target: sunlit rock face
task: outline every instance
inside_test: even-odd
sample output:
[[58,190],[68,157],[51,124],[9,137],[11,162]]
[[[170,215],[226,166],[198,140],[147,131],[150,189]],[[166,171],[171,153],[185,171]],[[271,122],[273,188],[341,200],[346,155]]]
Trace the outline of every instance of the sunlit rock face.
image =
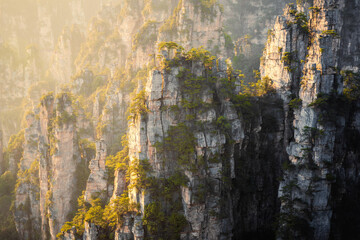
[[29,113],[26,118],[27,122],[27,127],[25,131],[25,137],[23,157],[20,162],[19,169],[18,185],[16,186],[15,201],[15,212],[14,214],[17,230],[23,239],[56,239],[56,235],[64,223],[69,220],[68,214],[73,211],[77,196],[76,190],[73,186],[78,184],[76,173],[80,160],[80,156],[76,133],[72,104],[69,95],[65,94],[59,95],[54,101],[54,96],[50,94],[42,99],[39,108],[35,109],[35,113]]
[[[178,197],[182,204],[182,211],[189,225],[181,234],[181,239],[236,239],[243,236],[264,236],[272,233],[271,222],[275,221],[278,183],[277,179],[280,174],[280,160],[284,158],[282,135],[284,130],[282,107],[278,105],[281,100],[274,96],[268,98],[259,105],[253,105],[261,114],[256,117],[250,125],[243,119],[242,115],[229,99],[224,96],[221,89],[225,87],[219,79],[227,77],[227,66],[222,60],[212,67],[212,76],[208,74],[201,62],[191,62],[190,71],[193,77],[204,78],[205,82],[213,76],[218,76],[218,82],[210,82],[200,90],[198,98],[207,104],[206,110],[196,113],[196,109],[189,109],[183,106],[184,101],[189,97],[184,86],[184,80],[179,77],[189,66],[185,64],[167,71],[153,71],[144,87],[148,112],[131,121],[128,133],[130,165],[136,165],[138,160],[148,160],[152,168],[150,175],[158,179],[168,178],[178,171],[184,174],[188,180],[187,184],[182,186]],[[185,165],[179,164],[176,153],[164,152],[158,148],[158,144],[174,137],[171,132],[179,128],[183,131],[189,130],[194,137],[194,151]],[[157,198],[149,190],[130,188],[130,200],[139,203],[142,211]],[[276,111],[273,124],[277,125],[268,130],[262,122]],[[224,117],[227,121],[227,131],[214,124]],[[130,186],[137,181],[137,177],[133,176],[130,181]],[[118,229],[117,235],[121,236],[123,229]],[[236,82],[231,91],[237,92]],[[273,150],[268,145],[273,145]],[[266,109],[265,105],[272,110]]]
[[[169,73],[154,71],[150,77],[145,88],[147,99],[147,104],[149,111],[146,116],[134,119],[134,123],[129,130],[129,149],[130,165],[139,160],[148,159],[153,169],[153,175],[158,178],[166,176],[170,176],[175,172],[177,168],[183,168],[176,164],[176,158],[172,158],[157,152],[155,145],[163,140],[171,126],[176,126],[185,121],[177,116],[185,117],[188,113],[184,110],[180,110],[179,115],[174,114],[170,109],[171,105],[180,108],[183,94],[180,84],[180,80],[176,77],[179,73],[180,68],[175,68]],[[181,195],[179,201],[183,203],[182,211],[192,227],[188,232],[183,234],[182,238],[186,239],[188,235],[196,239],[206,235],[218,238],[221,233],[220,229],[221,225],[220,219],[204,217],[211,211],[218,212],[222,211],[216,203],[220,198],[221,190],[218,178],[219,171],[222,167],[221,163],[211,165],[212,170],[207,173],[199,167],[198,171],[192,172],[186,169],[182,169],[189,179],[189,183],[186,187],[182,187]],[[208,129],[205,133],[194,127],[192,130],[197,139],[195,142],[196,146],[196,153],[194,152],[189,165],[192,161],[196,162],[198,158],[205,157],[206,152],[214,154],[218,152],[220,154],[225,143],[225,136],[214,127],[211,123],[217,116],[216,109],[211,108],[202,114],[195,117]],[[140,203],[141,209],[145,209],[146,205],[151,203],[152,196],[144,191],[138,191],[135,189],[130,189],[130,200]],[[211,194],[205,199],[196,199],[195,195],[200,189],[199,185],[206,180],[212,182],[214,188]],[[210,93],[210,89],[206,89],[201,93],[201,98],[211,104],[214,100],[213,93]],[[203,75],[204,68],[199,64],[194,66],[194,73],[198,77]],[[239,137],[241,137],[241,125],[233,126],[239,131]],[[165,112],[161,109],[169,109]],[[135,227],[137,232],[141,231]],[[219,74],[224,74],[224,72],[219,72]],[[136,181],[136,177],[132,180]]]
[[103,191],[102,196],[100,197],[105,198],[104,193],[106,193],[107,185],[107,176],[106,172],[105,163],[106,154],[107,154],[105,142],[100,140],[100,141],[96,142],[96,155],[95,159],[92,159],[89,164],[90,174],[88,179],[84,198],[86,201],[90,201],[94,195],[98,194],[98,193]]
[[[300,14],[294,7],[286,7],[284,17],[278,17],[267,43],[261,65],[261,72],[263,76],[267,76],[273,80],[279,94],[284,101],[284,109],[287,117],[286,122],[288,130],[286,147],[291,166],[285,170],[284,180],[280,183],[279,196],[281,200],[281,212],[283,216],[293,217],[294,221],[299,221],[300,229],[290,229],[290,218],[284,218],[280,226],[280,238],[286,239],[287,234],[295,234],[304,239],[327,239],[334,236],[352,236],[343,229],[336,227],[346,210],[343,204],[350,200],[345,196],[352,195],[353,190],[345,191],[358,185],[357,168],[350,170],[348,166],[358,165],[358,150],[353,149],[352,144],[345,144],[347,137],[358,143],[358,108],[357,99],[344,100],[343,91],[347,97],[346,92],[346,70],[356,73],[358,69],[357,49],[352,47],[359,42],[353,38],[359,34],[356,29],[350,33],[349,22],[357,3],[342,1],[332,1],[320,0],[315,2],[309,12],[309,18],[305,24],[298,21]],[[349,131],[355,132],[350,138]]]
[[[73,184],[76,184],[76,167],[80,162],[80,155],[76,135],[75,122],[69,120],[62,122],[61,120],[55,127],[55,139],[56,143],[55,148],[55,152],[51,159],[52,166],[51,167],[52,180],[51,185],[51,199],[52,203],[49,208],[50,218],[49,217],[50,233],[54,240],[56,235],[60,230],[61,226],[68,220],[67,216],[70,211],[73,210],[70,202],[76,201],[76,196],[72,193],[77,190],[73,188]],[[57,119],[65,119],[65,116],[74,116],[71,100],[67,94],[63,94],[62,96],[57,98],[55,102],[57,109],[56,116],[57,114]]]

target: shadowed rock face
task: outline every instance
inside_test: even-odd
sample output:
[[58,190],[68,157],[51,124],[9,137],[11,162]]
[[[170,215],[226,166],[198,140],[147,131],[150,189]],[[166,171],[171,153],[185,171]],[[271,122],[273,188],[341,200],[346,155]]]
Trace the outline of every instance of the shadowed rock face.
[[[209,82],[201,89],[198,97],[208,104],[206,111],[197,113],[195,109],[188,109],[182,105],[184,100],[188,97],[181,74],[188,66],[180,60],[180,67],[171,68],[171,71],[154,71],[149,78],[145,88],[146,104],[149,109],[148,113],[132,120],[128,131],[130,165],[135,164],[138,159],[148,159],[152,167],[152,176],[159,179],[168,176],[179,170],[185,174],[190,182],[185,186],[181,187],[181,195],[182,209],[190,227],[181,234],[181,239],[227,239],[250,238],[265,238],[274,235],[273,224],[279,211],[278,192],[279,178],[281,174],[281,164],[286,158],[283,135],[285,130],[282,100],[274,94],[253,99],[252,107],[253,117],[244,119],[246,115],[245,109],[238,108],[227,98],[223,96],[220,78],[227,76],[227,67],[224,61],[219,61],[218,66],[213,66],[211,76],[200,62],[192,62],[190,69],[194,77],[206,76],[203,81],[209,81],[213,75],[219,77],[216,83]],[[190,129],[195,138],[195,152],[186,165],[179,165],[176,158],[176,154],[159,151],[156,144],[165,140],[174,128],[182,124]],[[142,210],[155,198],[149,192],[130,188],[130,200],[140,204]],[[227,130],[223,129],[214,123],[223,117],[228,120]],[[119,229],[117,235],[121,236],[129,233]],[[204,187],[206,189],[204,199],[199,198]],[[235,83],[232,91],[237,92],[238,87]],[[196,169],[188,169],[192,164],[196,165]],[[136,181],[136,177],[129,182]]]
[[[338,229],[336,225],[343,215],[338,209],[345,211],[342,201],[349,201],[348,194],[357,199],[349,190],[358,185],[357,172],[358,150],[353,149],[352,144],[346,144],[351,138],[351,142],[358,142],[358,106],[357,99],[345,100],[342,94],[344,89],[350,88],[345,84],[346,75],[343,71],[350,70],[356,74],[359,66],[357,57],[359,40],[353,38],[359,34],[357,21],[350,24],[350,18],[354,15],[358,8],[354,2],[315,0],[306,25],[299,23],[297,19],[300,15],[292,8],[286,8],[284,17],[278,17],[265,49],[261,70],[262,75],[271,78],[274,82],[278,93],[284,101],[284,107],[288,129],[286,147],[291,166],[284,171],[284,180],[280,182],[279,195],[281,202],[281,219],[279,233],[282,238],[286,239],[289,235],[297,235],[304,239],[327,239],[331,238],[339,239],[343,236],[355,236],[357,231],[352,230],[351,234]],[[291,227],[297,222],[298,229]],[[350,171],[349,164],[354,166]],[[349,131],[354,132],[349,137]],[[346,197],[342,200],[343,193]]]
[[106,198],[107,182],[107,174],[105,166],[106,151],[106,147],[105,142],[100,140],[101,141],[96,142],[96,155],[95,159],[92,159],[89,164],[90,174],[87,183],[84,199],[89,202],[90,202],[91,198],[97,194],[99,193],[103,193],[99,196],[104,199]]

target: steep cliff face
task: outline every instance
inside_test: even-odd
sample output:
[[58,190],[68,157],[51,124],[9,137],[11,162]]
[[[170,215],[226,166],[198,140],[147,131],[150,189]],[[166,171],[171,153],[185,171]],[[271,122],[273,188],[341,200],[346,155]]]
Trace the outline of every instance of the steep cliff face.
[[60,231],[61,226],[65,223],[68,218],[67,215],[74,209],[71,203],[75,204],[77,196],[74,196],[75,190],[72,185],[77,183],[76,172],[76,166],[81,162],[76,133],[76,122],[74,110],[72,106],[72,100],[66,93],[56,98],[55,104],[56,106],[56,123],[54,131],[55,151],[51,158],[51,184],[49,202],[50,200],[49,213],[50,215],[49,222],[52,239],[55,239],[56,234]]
[[[285,133],[286,147],[289,159],[284,170],[284,179],[281,183],[279,191],[281,206],[280,226],[279,231],[280,237],[286,239],[290,235],[305,239],[327,239],[332,238],[339,239],[346,236],[354,236],[358,234],[353,228],[345,228],[352,231],[347,232],[336,227],[345,211],[342,201],[350,201],[345,196],[353,196],[350,189],[358,185],[357,174],[358,150],[353,149],[353,144],[358,145],[357,111],[358,61],[354,58],[358,53],[358,49],[353,45],[359,42],[353,38],[359,33],[354,29],[345,24],[358,6],[354,3],[342,1],[320,1],[315,1],[308,18],[293,7],[288,7],[285,11],[285,16],[278,18],[267,44],[261,68],[262,75],[267,76],[273,80],[278,93],[284,101],[284,106],[286,117],[286,126]],[[355,166],[351,171],[348,165]],[[354,132],[349,137],[349,131]]]
[[90,170],[90,174],[88,179],[84,198],[86,201],[90,201],[94,195],[101,193],[101,198],[106,198],[107,194],[107,173],[105,165],[105,160],[107,152],[106,150],[106,146],[104,141],[99,141],[97,142],[96,143],[96,157],[90,161],[89,166]]
[[[130,180],[128,188],[130,202],[139,204],[138,210],[143,218],[142,223],[135,228],[135,222],[140,222],[133,216],[125,216],[123,227],[117,230],[117,238],[133,235],[136,240],[148,237],[173,237],[179,234],[177,238],[186,239],[236,239],[244,237],[264,237],[274,235],[273,226],[279,207],[277,200],[278,179],[280,175],[280,162],[285,159],[286,154],[283,148],[284,117],[280,99],[272,94],[251,99],[237,93],[240,91],[240,79],[231,73],[231,67],[226,65],[223,60],[214,61],[199,57],[199,48],[185,58],[178,52],[174,58],[167,59],[168,54],[164,55],[166,67],[151,74],[143,90],[139,89],[136,99],[136,105],[132,104],[129,108],[138,110],[131,116],[128,135]],[[179,223],[170,221],[175,214],[186,217]],[[174,227],[171,223],[178,224],[179,228],[169,234],[165,229]],[[164,224],[162,220],[170,222],[163,231]]]
[[35,239],[39,237],[41,220],[40,220],[39,197],[39,190],[38,163],[39,165],[37,150],[37,139],[39,135],[39,121],[35,118],[35,114],[29,113],[26,118],[28,127],[25,130],[25,140],[23,156],[20,162],[15,198],[15,211],[14,215],[15,219],[16,227],[20,237],[24,239]]
[[18,181],[16,186],[15,213],[15,217],[16,227],[21,239],[55,239],[62,225],[69,220],[72,213],[75,209],[77,199],[85,185],[83,177],[87,179],[86,170],[81,170],[87,168],[86,157],[92,157],[91,155],[86,156],[84,149],[80,151],[76,118],[75,111],[70,93],[62,93],[55,98],[52,94],[45,96],[41,101],[40,107],[36,111],[36,116],[33,112],[27,115],[27,127],[25,131],[25,138],[23,156],[20,162],[20,168],[18,174]]
[[[54,78],[63,83],[70,82],[56,98],[52,93],[44,96],[33,112],[27,115],[27,128],[11,139],[5,154],[4,170],[18,171],[14,213],[17,231],[22,239],[195,239],[344,239],[358,236],[359,183],[358,174],[360,131],[359,29],[358,2],[319,0],[287,6],[284,15],[277,18],[274,28],[270,31],[261,62],[261,74],[252,85],[243,84],[243,75],[233,69],[242,61],[253,57],[254,46],[264,41],[265,29],[284,2],[258,0],[249,2],[239,1],[170,1],[122,1],[118,4],[106,4],[92,21],[87,34],[82,27],[63,30],[49,68]],[[18,92],[6,85],[5,91],[10,88],[13,99],[22,98],[34,79],[39,78],[37,58],[29,58],[26,64],[12,65],[16,59],[12,52],[8,61],[0,61],[7,84],[16,78],[26,83]],[[54,41],[52,13],[41,14],[41,44],[46,45],[41,54],[48,54]],[[71,21],[80,25],[88,17],[82,9],[83,1],[70,1]],[[247,23],[229,31],[223,29],[235,19]],[[234,56],[234,66],[223,58]],[[33,98],[42,93],[35,89]],[[40,6],[43,12],[51,5]],[[253,32],[254,38],[243,35]],[[79,46],[83,35],[86,40]],[[231,42],[234,35],[239,41]],[[216,53],[220,58],[211,57]]]
[[[159,211],[164,213],[166,219],[172,214],[184,214],[188,227],[187,231],[181,234],[183,238],[205,238],[220,237],[221,220],[215,216],[222,211],[217,203],[220,199],[221,191],[221,184],[219,172],[222,168],[222,163],[217,159],[212,163],[208,163],[208,158],[221,153],[226,140],[224,133],[216,130],[214,123],[220,114],[220,107],[216,108],[220,102],[216,102],[216,96],[206,84],[211,81],[211,77],[206,72],[204,65],[200,62],[193,61],[181,68],[177,67],[173,68],[168,72],[164,71],[154,71],[148,80],[144,90],[139,90],[138,95],[142,109],[140,113],[135,113],[132,117],[132,123],[129,130],[129,156],[130,168],[137,166],[143,166],[145,160],[150,167],[142,178],[154,178],[154,186],[147,186],[139,181],[139,173],[135,170],[130,173],[129,197],[131,202],[140,203],[140,213],[152,219],[150,207],[159,208],[158,204],[162,203]],[[174,181],[175,176],[183,178],[185,182],[180,185],[173,184],[173,188],[169,193],[163,192],[166,182]],[[191,76],[199,85],[199,94],[192,93],[191,86],[185,86],[184,81]],[[143,239],[145,233],[141,226],[132,229],[135,239]],[[203,112],[197,115],[196,110],[199,104],[208,104],[208,108]],[[240,139],[241,124],[234,120],[238,124],[233,124],[234,131]],[[146,233],[159,237],[164,234],[159,228]],[[168,149],[171,144],[178,145],[178,151],[171,153]],[[224,69],[213,74],[226,74],[226,64]],[[197,107],[185,107],[184,101]],[[134,227],[139,221],[135,216],[134,220]],[[183,204],[175,208],[175,202]],[[211,193],[205,190],[209,187],[212,188]],[[204,163],[208,164],[208,169],[204,169]],[[169,194],[169,197],[163,197],[164,194]],[[209,212],[213,212],[213,216],[210,216]],[[230,233],[224,232],[225,236]],[[168,208],[172,205],[174,209]],[[167,234],[178,234],[175,232]]]
[[54,95],[49,95],[42,99],[41,103],[39,116],[40,118],[40,129],[41,135],[38,140],[39,148],[39,166],[40,188],[40,201],[41,227],[41,239],[50,239],[49,232],[48,213],[49,195],[50,186],[49,185],[50,175],[51,177],[50,170],[51,165],[50,158],[50,138],[49,134],[52,130],[52,124],[54,113]]
[[279,181],[282,175],[281,168],[281,163],[288,157],[284,148],[284,133],[285,127],[284,123],[285,117],[282,105],[282,100],[275,94],[271,92],[265,95],[256,97],[250,100],[251,106],[247,106],[238,107],[238,114],[244,116],[243,120],[244,128],[244,140],[234,146],[233,154],[235,159],[234,176],[232,180],[231,191],[227,196],[230,200],[228,204],[231,208],[229,214],[232,214],[233,224],[233,239],[262,239],[275,238],[275,229],[276,221],[279,211],[278,191]]

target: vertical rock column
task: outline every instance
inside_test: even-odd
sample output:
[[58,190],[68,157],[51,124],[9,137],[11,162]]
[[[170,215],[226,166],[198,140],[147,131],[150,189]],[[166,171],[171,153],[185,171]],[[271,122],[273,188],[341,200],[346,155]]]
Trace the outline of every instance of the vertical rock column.
[[[222,161],[221,156],[225,156],[225,148],[227,141],[225,134],[214,124],[220,116],[225,116],[229,124],[229,130],[236,143],[240,142],[244,136],[242,123],[238,117],[233,105],[214,89],[222,87],[220,82],[215,84],[209,83],[205,77],[207,72],[202,62],[195,61],[188,65],[183,64],[192,73],[191,77],[200,79],[204,82],[196,97],[201,99],[208,106],[205,111],[199,112],[195,109],[187,108],[183,106],[184,99],[188,100],[179,72],[185,70],[180,67],[175,67],[168,71],[162,71],[154,70],[148,80],[145,90],[145,104],[148,110],[146,114],[135,116],[129,127],[128,139],[129,143],[129,153],[130,165],[135,164],[139,160],[149,160],[153,170],[147,174],[159,179],[166,179],[176,173],[184,174],[188,182],[179,188],[177,201],[182,201],[182,207],[178,214],[184,214],[189,227],[181,235],[180,239],[218,239],[231,237],[232,226],[231,217],[221,218],[221,213],[226,209],[220,203],[223,196],[224,184],[222,180],[222,175],[225,165],[229,166],[229,176],[234,177],[234,159],[227,158]],[[149,203],[153,202],[155,197],[148,190],[131,187],[129,191],[130,202],[140,203],[142,213]],[[178,149],[173,148],[163,151],[156,147],[159,143],[169,144],[166,139],[177,139],[180,148],[184,145],[190,144],[194,151],[188,155],[181,155],[177,153]],[[132,230],[135,238],[141,240],[144,236],[140,219],[135,216]],[[224,62],[220,60],[219,67],[213,66],[212,73],[216,76],[227,76],[227,68]],[[131,176],[130,185],[137,180],[137,175]],[[174,129],[179,132],[169,136]],[[185,134],[178,140],[178,134]],[[181,163],[180,157],[184,158]],[[189,121],[187,117],[191,117]]]
[[106,149],[106,145],[104,140],[100,140],[96,142],[96,157],[90,161],[90,165],[89,166],[90,170],[90,174],[87,183],[85,194],[85,200],[89,202],[91,200],[92,196],[96,196],[94,195],[99,193],[101,198],[106,198],[107,194],[107,176],[105,164],[106,156],[107,154]]
[[56,239],[56,236],[59,232],[61,227],[65,222],[70,220],[67,215],[76,208],[76,199],[74,186],[76,185],[76,169],[81,160],[76,133],[75,123],[76,119],[72,105],[71,97],[66,93],[62,93],[55,99],[56,111],[56,120],[54,132],[55,136],[55,148],[51,160],[51,189],[48,194],[49,208],[49,218],[51,239]]
[[[279,238],[286,239],[289,235],[301,236],[301,239],[328,239],[330,232],[330,223],[332,215],[332,208],[330,199],[335,140],[337,128],[335,119],[328,119],[329,112],[321,108],[321,101],[327,102],[331,97],[335,99],[342,91],[342,83],[337,75],[336,69],[340,61],[338,54],[341,39],[338,36],[342,28],[341,14],[344,6],[344,1],[316,0],[308,18],[293,7],[285,8],[285,16],[278,18],[273,31],[269,37],[261,67],[262,76],[267,76],[274,81],[277,92],[284,101],[284,109],[286,113],[286,124],[285,137],[289,163],[284,170],[284,180],[280,183],[279,195],[281,202],[281,211],[279,231]],[[296,227],[292,227],[295,222]]]
[[40,112],[40,130],[41,134],[39,138],[39,166],[40,188],[40,202],[41,224],[41,233],[42,239],[49,239],[49,225],[47,215],[47,208],[46,204],[47,194],[49,191],[50,166],[49,147],[50,143],[49,138],[49,134],[51,134],[51,130],[53,118],[54,108],[54,95],[49,95],[41,101]]
[[39,167],[38,156],[38,145],[37,141],[39,134],[39,122],[34,113],[31,113],[26,116],[27,126],[25,130],[25,138],[23,159],[20,162],[20,168],[18,174],[18,183],[15,192],[15,211],[14,215],[16,227],[17,230],[21,239],[39,239],[40,229],[41,223],[39,203],[39,175],[38,171]]

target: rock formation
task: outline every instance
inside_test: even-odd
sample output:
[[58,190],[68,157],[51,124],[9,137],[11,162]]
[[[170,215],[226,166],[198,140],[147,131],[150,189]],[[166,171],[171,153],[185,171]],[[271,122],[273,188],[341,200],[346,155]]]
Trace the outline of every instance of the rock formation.
[[[357,118],[358,107],[357,82],[358,61],[356,58],[358,50],[354,46],[359,42],[354,37],[359,34],[357,30],[350,30],[349,22],[353,11],[359,7],[356,3],[347,1],[332,1],[320,0],[315,1],[309,12],[309,18],[302,12],[291,6],[285,9],[285,16],[277,18],[276,23],[267,43],[261,68],[262,75],[272,79],[279,95],[284,101],[284,107],[286,118],[285,140],[287,153],[289,157],[279,189],[279,197],[281,201],[280,232],[281,238],[286,239],[290,236],[299,236],[299,239],[317,239],[342,238],[346,236],[353,236],[354,232],[349,233],[336,227],[346,210],[343,205],[349,192],[345,188],[349,189],[358,184],[358,179],[350,177],[356,168],[352,170],[348,169],[349,164],[354,166],[358,160],[358,151],[354,146],[359,144]],[[354,18],[353,25],[358,24]],[[349,136],[349,131],[354,132]]]
[[[88,179],[84,198],[86,201],[90,201],[93,195],[98,193],[102,193],[104,199],[104,197],[108,194],[106,194],[107,186],[107,174],[105,166],[105,160],[107,152],[106,151],[106,146],[105,141],[101,140],[96,142],[96,155],[95,159],[92,159],[89,164],[90,174]],[[106,195],[105,196],[104,195],[104,190]]]
[[17,230],[21,239],[35,239],[39,238],[41,223],[39,204],[39,178],[38,173],[39,169],[38,150],[37,152],[38,146],[37,140],[39,133],[39,122],[35,117],[35,113],[30,113],[26,116],[27,126],[25,130],[25,140],[23,156],[20,162],[15,198],[15,211],[14,216]]
[[[20,239],[198,239],[351,239],[359,235],[359,179],[358,175],[360,132],[359,18],[357,1],[333,0],[298,1],[285,7],[283,16],[278,16],[272,29],[267,31],[286,2],[258,0],[249,2],[234,0],[209,1],[177,0],[122,1],[109,3],[94,0],[87,4],[103,5],[86,32],[85,21],[96,14],[84,9],[85,1],[70,1],[64,5],[71,10],[67,23],[76,26],[58,29],[50,2],[36,7],[41,50],[39,60],[29,47],[27,63],[16,64],[17,54],[0,41],[7,58],[0,58],[4,86],[1,92],[7,106],[1,106],[0,123],[4,130],[5,140],[20,122],[4,121],[3,109],[13,110],[11,102],[21,101],[31,95],[25,106],[33,110],[26,114],[26,129],[11,138],[3,153],[0,135],[0,174],[6,171],[17,172],[17,183],[15,187],[14,220]],[[68,85],[46,88],[39,83],[45,72],[38,66],[45,59],[49,74],[57,81]],[[267,40],[260,62],[260,71],[252,78],[248,71],[259,68],[255,61],[266,36]],[[57,93],[48,93],[38,100],[45,88]],[[14,42],[19,41],[19,33],[15,33]],[[10,37],[10,28],[3,31]]]

